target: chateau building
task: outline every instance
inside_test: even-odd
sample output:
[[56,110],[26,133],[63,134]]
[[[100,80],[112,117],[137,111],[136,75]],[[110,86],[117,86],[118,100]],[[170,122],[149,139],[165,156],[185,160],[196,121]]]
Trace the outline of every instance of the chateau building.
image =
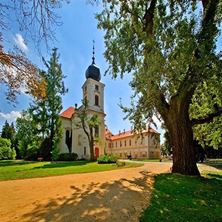
[[[95,65],[94,48],[93,46],[93,51],[92,64],[87,69],[85,73],[86,79],[82,87],[82,98],[88,101],[86,112],[89,118],[93,115],[97,115],[99,122],[99,126],[94,129],[94,135],[98,137],[98,141],[94,143],[94,156],[97,157],[106,153],[112,153],[117,154],[121,158],[126,158],[129,154],[134,158],[159,158],[160,154],[160,139],[159,141],[160,134],[150,128],[141,134],[137,134],[130,131],[124,132],[114,135],[105,127],[104,98],[104,88],[105,86],[101,81],[100,69]],[[59,146],[60,153],[76,153],[79,159],[90,159],[90,148],[87,136],[83,129],[79,124],[80,120],[77,113],[83,109],[83,105],[79,106],[75,105],[75,107],[70,107],[63,111],[60,115],[63,130],[63,134]]]
[[117,133],[119,134],[113,135],[106,127],[106,131],[105,136],[106,137],[105,152],[109,154],[114,154],[120,157],[121,158],[128,158],[129,156],[136,159],[143,158],[160,158],[160,134],[152,128],[149,127],[141,133],[136,133],[130,130],[131,131],[125,131]]

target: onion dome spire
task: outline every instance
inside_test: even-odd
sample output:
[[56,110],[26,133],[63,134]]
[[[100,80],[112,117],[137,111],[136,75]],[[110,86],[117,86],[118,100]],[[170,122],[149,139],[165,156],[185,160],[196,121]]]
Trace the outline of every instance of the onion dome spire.
[[95,61],[95,48],[94,46],[95,42],[93,39],[93,50],[92,63],[87,69],[85,75],[87,79],[89,78],[93,79],[97,81],[100,81],[101,78],[100,71],[99,67],[96,66]]

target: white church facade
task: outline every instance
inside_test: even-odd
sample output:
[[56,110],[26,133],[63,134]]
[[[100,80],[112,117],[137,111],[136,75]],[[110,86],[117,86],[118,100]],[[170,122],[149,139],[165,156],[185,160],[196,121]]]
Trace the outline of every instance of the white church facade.
[[[99,126],[94,130],[94,134],[98,140],[94,144],[94,154],[95,158],[107,153],[112,153],[116,154],[121,158],[126,158],[129,153],[132,157],[139,158],[160,158],[160,144],[159,140],[160,134],[155,131],[150,129],[144,134],[146,138],[151,138],[151,136],[155,135],[156,141],[155,148],[152,147],[151,142],[152,139],[147,139],[143,140],[143,146],[141,146],[141,143],[137,143],[137,135],[131,132],[130,134],[115,135],[107,133],[110,132],[105,125],[104,100],[104,91],[105,85],[101,81],[100,69],[95,65],[94,49],[93,51],[92,64],[87,68],[86,73],[86,80],[82,87],[82,98],[88,102],[86,111],[88,116],[96,115],[99,120]],[[87,136],[83,129],[84,128],[79,127],[79,120],[78,113],[84,106],[77,107],[75,104],[75,107],[70,107],[61,113],[60,116],[62,124],[63,132],[62,138],[59,145],[59,149],[60,153],[75,153],[78,155],[78,159],[90,159],[90,148]],[[133,141],[129,142],[128,140],[131,136]],[[128,141],[128,148],[125,146],[127,142]],[[154,149],[152,152],[151,149]],[[124,138],[127,137],[128,139]]]

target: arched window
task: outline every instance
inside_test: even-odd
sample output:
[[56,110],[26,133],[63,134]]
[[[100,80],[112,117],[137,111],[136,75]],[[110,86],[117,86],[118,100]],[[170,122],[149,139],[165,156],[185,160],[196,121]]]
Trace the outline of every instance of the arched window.
[[68,130],[66,130],[66,133],[65,142],[68,148],[70,154],[72,151],[72,130],[71,132]]
[[99,96],[97,95],[95,95],[95,105],[98,106],[99,106]]

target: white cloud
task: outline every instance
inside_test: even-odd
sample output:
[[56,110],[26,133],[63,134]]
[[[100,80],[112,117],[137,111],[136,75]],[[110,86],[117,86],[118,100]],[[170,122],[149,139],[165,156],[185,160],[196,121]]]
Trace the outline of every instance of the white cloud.
[[28,48],[26,44],[25,43],[24,39],[21,34],[18,34],[17,32],[15,39],[14,37],[15,42],[20,49],[25,52],[29,51],[28,50]]
[[6,120],[11,122],[16,120],[17,118],[21,117],[21,113],[17,111],[12,111],[9,113],[4,113],[0,112],[0,119]]

